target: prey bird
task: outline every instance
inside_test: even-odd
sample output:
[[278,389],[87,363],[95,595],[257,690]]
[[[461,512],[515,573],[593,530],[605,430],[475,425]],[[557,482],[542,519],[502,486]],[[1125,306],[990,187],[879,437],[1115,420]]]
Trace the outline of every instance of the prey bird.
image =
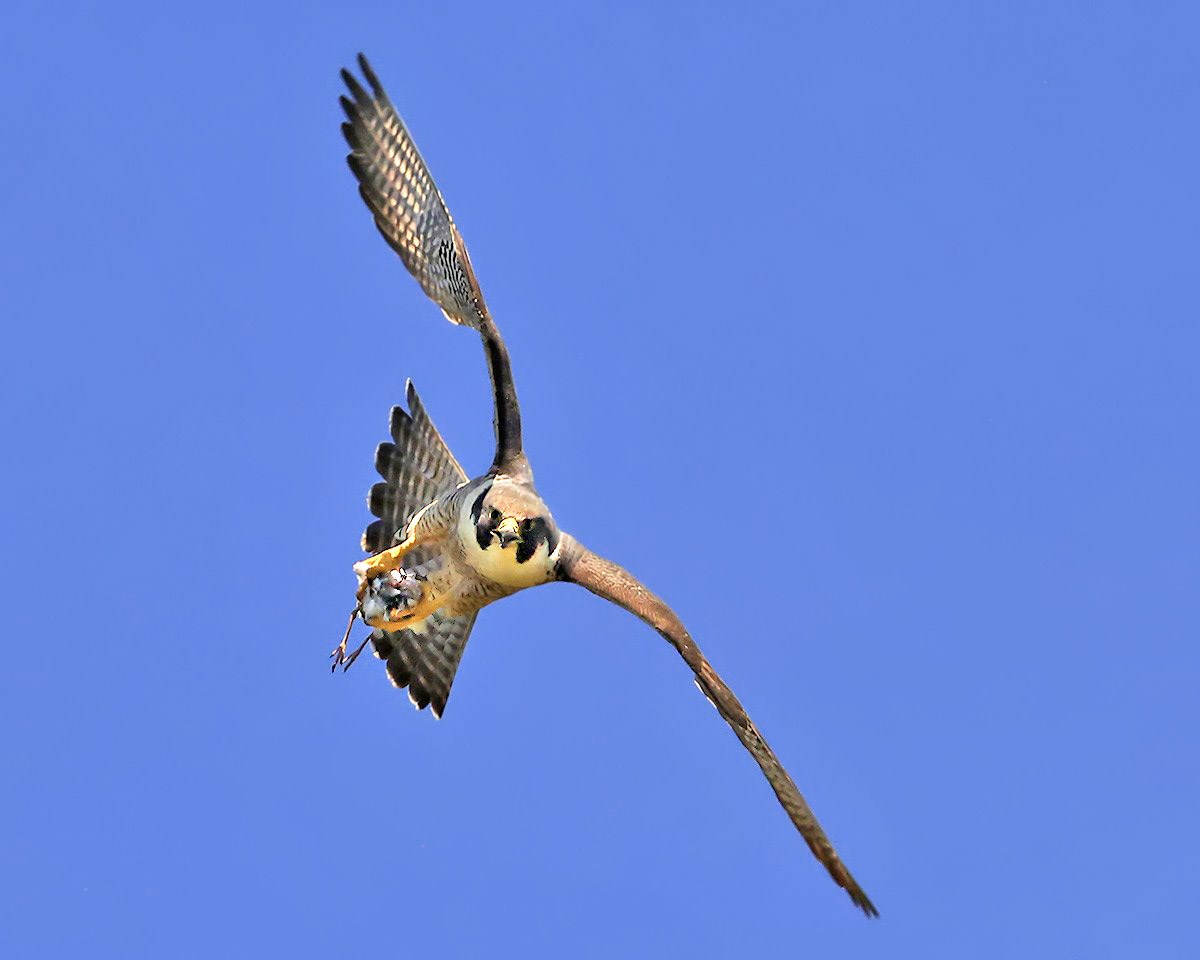
[[[379,445],[375,466],[383,479],[370,490],[369,508],[376,518],[363,533],[362,547],[371,556],[355,565],[358,582],[357,602],[343,641],[334,651],[334,667],[348,668],[369,641],[396,687],[407,687],[414,705],[442,716],[459,663],[480,608],[520,590],[554,581],[573,582],[639,617],[672,644],[695,675],[695,681],[756,761],[791,820],[819,862],[868,916],[878,916],[876,908],[849,872],[792,779],[735,696],[705,658],[674,611],[623,568],[589,550],[558,526],[533,484],[533,474],[522,445],[521,418],[507,348],[487,308],[463,240],[408,131],[364,56],[357,60],[366,86],[347,70],[340,73],[350,93],[339,100],[348,119],[341,127],[351,150],[347,160],[380,233],[450,322],[476,330],[482,338],[494,393],[495,459],[487,473],[470,480],[435,428],[410,381],[407,388],[407,411],[397,406],[391,412],[391,441]],[[346,651],[352,627],[360,617],[372,632],[352,654]]]

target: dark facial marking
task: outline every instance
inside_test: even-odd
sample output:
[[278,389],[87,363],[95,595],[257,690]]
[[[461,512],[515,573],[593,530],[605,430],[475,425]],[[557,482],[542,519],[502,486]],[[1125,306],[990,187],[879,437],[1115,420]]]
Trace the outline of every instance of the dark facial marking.
[[538,543],[533,539],[527,536],[518,543],[515,558],[518,563],[524,563],[529,560],[537,549]]
[[542,542],[546,542],[549,553],[554,551],[558,542],[558,531],[545,518],[540,517],[521,521],[522,538],[517,548],[516,559],[518,563],[528,562]]
[[491,542],[491,530],[481,520],[483,502],[489,489],[485,488],[478,496],[471,508],[470,514],[475,525],[475,534],[478,545],[482,549],[487,549]]

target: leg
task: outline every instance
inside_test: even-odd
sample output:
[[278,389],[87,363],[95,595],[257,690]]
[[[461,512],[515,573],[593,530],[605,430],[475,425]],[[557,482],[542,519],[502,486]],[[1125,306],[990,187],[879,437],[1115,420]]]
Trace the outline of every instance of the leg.
[[[407,577],[411,576],[403,567],[404,560],[414,549],[437,539],[436,535],[412,531],[407,539],[399,544],[354,565],[354,570],[359,579],[357,595],[364,621],[370,626],[392,632],[404,629],[428,617],[446,602],[445,598],[440,596],[421,577],[420,591],[416,599],[400,610],[392,609],[377,610],[379,605],[371,602],[372,597],[369,593],[380,578],[385,578],[394,571],[399,571]],[[364,610],[364,598],[368,598],[366,606],[371,607],[369,617]]]
[[354,571],[360,580],[359,599],[365,591],[366,584],[371,580],[401,566],[404,559],[412,550],[426,542],[430,537],[411,536],[401,543],[380,553],[354,564]]
[[367,641],[364,642],[347,658],[347,646],[355,620],[360,616],[361,610],[357,605],[351,613],[348,625],[341,642],[330,655],[334,662],[330,670],[335,670],[339,664],[343,664],[343,670],[348,669],[364,648]]
[[331,669],[335,670],[340,663],[343,667],[343,671],[348,670],[350,666],[354,663],[372,637],[369,636],[358,646],[354,652],[346,656],[344,644],[335,650],[331,656],[335,659]]

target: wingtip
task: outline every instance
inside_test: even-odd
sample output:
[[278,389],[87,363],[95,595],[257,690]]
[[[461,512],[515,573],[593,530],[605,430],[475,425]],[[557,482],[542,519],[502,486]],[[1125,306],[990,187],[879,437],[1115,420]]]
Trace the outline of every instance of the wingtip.
[[423,419],[428,419],[428,415],[425,411],[423,404],[411,380],[406,384],[406,402],[410,415],[414,420]]
[[368,510],[374,516],[381,519],[385,519],[393,515],[397,504],[397,495],[388,481],[384,480],[373,484],[368,494],[367,501]]
[[880,917],[879,911],[869,899],[863,894],[860,899],[852,896],[856,904],[863,912],[868,919],[875,919]]
[[391,409],[389,420],[389,432],[395,442],[400,443],[402,437],[406,436],[409,430],[412,419],[409,413],[401,405],[394,405]]
[[[351,113],[353,106],[342,96],[343,108],[352,119],[346,121],[341,124],[341,131],[344,139],[352,151],[351,156],[363,152],[362,141],[359,134]],[[351,169],[355,172],[356,178],[359,174],[352,165]]]
[[393,475],[394,459],[396,455],[396,447],[394,443],[385,441],[378,444],[375,453],[374,466],[378,474],[386,480]]
[[365,165],[361,156],[357,152],[352,152],[347,155],[346,160],[348,165],[359,182],[360,194],[372,212],[376,212],[375,207],[370,196],[366,191],[364,184],[367,180],[368,175]]
[[[364,552],[370,554],[376,554],[386,548],[390,539],[390,527],[381,519],[376,519],[366,527],[360,539],[361,545]],[[379,656],[379,652],[376,648],[376,655]]]
[[362,52],[359,52],[356,59],[360,70],[371,88],[374,97],[378,100],[386,100],[386,95],[378,78],[366,57]]
[[356,77],[347,68],[341,68],[340,72],[340,76],[343,82],[350,92],[355,102],[362,106],[371,104],[371,97]]
[[869,918],[878,918],[880,915],[878,910],[870,899],[853,878],[847,873],[844,878],[835,878],[846,891],[855,905]]

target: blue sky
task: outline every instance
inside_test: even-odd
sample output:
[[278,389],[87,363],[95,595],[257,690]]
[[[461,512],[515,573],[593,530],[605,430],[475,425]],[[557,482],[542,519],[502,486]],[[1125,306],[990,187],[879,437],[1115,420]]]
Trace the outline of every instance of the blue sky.
[[[992,3],[717,5],[279,4],[217,3],[186,9],[160,4],[16,4],[4,28],[0,223],[5,529],[0,862],[0,952],[12,957],[439,956],[1194,957],[1200,767],[1197,655],[1200,168],[1198,14],[1192,4]],[[371,56],[450,202],[512,353],[538,485],[564,528],[631,569],[673,605],[783,758],[883,917],[868,923],[814,863],[746,754],[696,691],[678,657],[645,626],[572,586],[531,590],[482,613],[443,721],[415,712],[372,659],[332,678],[326,663],[349,606],[374,449],[410,375],[463,465],[477,473],[491,462],[489,393],[478,341],[443,321],[375,233],[342,159],[337,71],[361,48]]]

